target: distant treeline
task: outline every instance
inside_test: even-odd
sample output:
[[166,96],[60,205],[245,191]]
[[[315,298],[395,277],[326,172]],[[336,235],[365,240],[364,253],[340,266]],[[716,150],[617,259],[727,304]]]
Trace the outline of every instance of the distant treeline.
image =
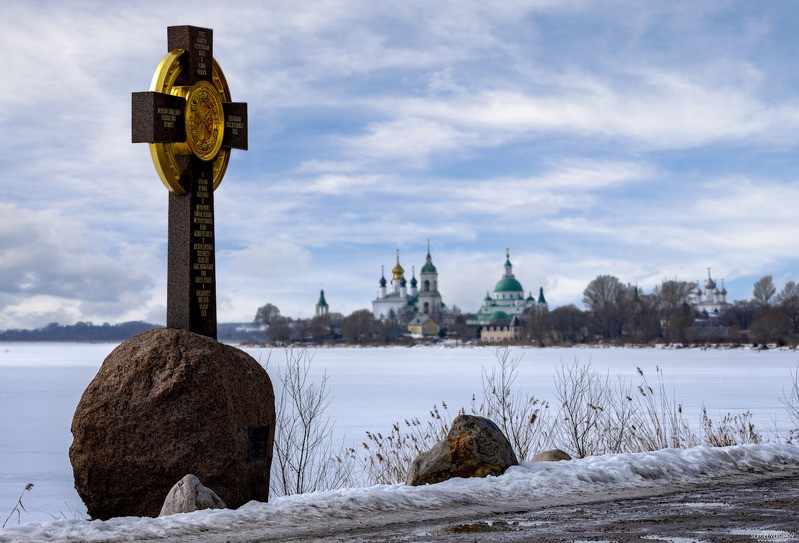
[[36,329],[13,329],[0,332],[0,341],[68,341],[85,342],[123,341],[147,330],[160,327],[161,326],[141,321],[133,321],[116,324],[105,323],[101,325],[96,325],[90,322],[80,322],[69,325],[62,325],[58,323],[51,323],[44,327]]
[[[12,329],[0,332],[0,341],[54,341],[77,342],[119,342],[124,341],[142,332],[163,326],[142,321],[132,321],[116,324],[105,323],[101,325],[96,325],[90,322],[80,322],[69,325],[62,325],[58,323],[51,323],[44,327],[36,329]],[[250,324],[228,323],[219,323],[217,327],[219,341],[238,341],[260,339],[264,337],[264,331]]]

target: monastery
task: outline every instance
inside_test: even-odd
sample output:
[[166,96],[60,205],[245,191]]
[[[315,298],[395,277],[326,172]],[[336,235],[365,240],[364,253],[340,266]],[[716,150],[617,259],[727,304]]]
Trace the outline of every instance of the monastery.
[[372,301],[373,315],[377,318],[383,320],[398,320],[407,322],[416,317],[427,316],[439,325],[451,322],[453,318],[451,312],[443,302],[441,295],[438,289],[438,272],[432,260],[428,241],[428,249],[425,262],[421,269],[418,281],[415,275],[415,267],[412,267],[412,275],[409,289],[405,274],[405,270],[400,263],[399,251],[397,251],[396,263],[391,272],[390,288],[385,276],[385,270],[382,268],[377,297]]
[[476,315],[476,319],[468,323],[484,326],[499,320],[510,320],[514,317],[519,317],[524,313],[534,308],[542,310],[548,307],[544,294],[543,287],[540,287],[537,299],[529,292],[527,298],[523,287],[513,273],[513,266],[510,260],[509,250],[506,249],[506,260],[504,264],[504,273],[494,287],[493,295],[487,292],[482,304]]
[[723,284],[723,278],[721,284],[720,291],[715,280],[711,278],[710,268],[708,268],[708,277],[704,283],[704,291],[699,288],[699,280],[696,284],[696,290],[691,293],[688,302],[694,312],[708,319],[714,319],[719,317],[732,305],[726,301],[727,291]]

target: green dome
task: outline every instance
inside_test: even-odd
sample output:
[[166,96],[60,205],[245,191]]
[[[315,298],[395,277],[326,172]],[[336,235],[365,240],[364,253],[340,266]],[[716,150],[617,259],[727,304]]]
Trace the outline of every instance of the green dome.
[[502,277],[496,284],[494,291],[497,292],[523,292],[522,285],[515,278],[509,277]]
[[503,320],[510,319],[510,316],[506,313],[502,311],[495,311],[490,315],[488,316],[488,320],[492,322],[498,320]]
[[437,269],[431,262],[427,262],[429,263],[424,264],[421,270],[421,273],[437,273]]

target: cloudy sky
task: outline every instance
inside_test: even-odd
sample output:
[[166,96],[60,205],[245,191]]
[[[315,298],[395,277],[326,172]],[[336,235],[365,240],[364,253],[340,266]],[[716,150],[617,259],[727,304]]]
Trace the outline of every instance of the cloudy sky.
[[550,305],[580,304],[586,283],[603,273],[650,290],[664,278],[703,279],[709,266],[715,279],[724,279],[731,300],[749,298],[754,280],[772,273],[778,288],[799,277],[799,12],[793,2],[709,1],[664,2],[541,0],[383,2],[344,0],[240,2],[2,1],[0,11],[0,329],[86,321],[166,320],[167,193],[154,170],[147,145],[130,143],[131,92],[145,90],[166,48],[166,26],[190,24],[214,29],[214,55],[224,71],[234,100],[249,103],[249,151],[234,151],[226,176],[215,194],[219,321],[251,321],[258,306],[271,301],[291,317],[310,316],[322,287],[333,312],[372,307],[382,265],[393,266],[396,248],[406,269],[423,265],[428,238],[445,302],[473,312],[501,275],[505,248],[510,248],[515,274],[527,290],[544,286]]

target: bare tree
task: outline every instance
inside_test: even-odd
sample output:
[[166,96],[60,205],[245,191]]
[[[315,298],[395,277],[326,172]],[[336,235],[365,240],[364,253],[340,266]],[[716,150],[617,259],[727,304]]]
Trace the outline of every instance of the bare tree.
[[600,275],[590,282],[584,291],[583,301],[590,312],[590,321],[595,332],[607,339],[621,337],[623,331],[628,295],[633,293],[621,283],[617,277],[608,275]]
[[721,323],[728,326],[735,326],[742,330],[747,330],[751,324],[753,320],[755,312],[755,303],[750,301],[743,301],[739,300],[734,302],[732,306],[725,311],[721,318]]
[[317,384],[310,380],[310,370],[313,358],[305,349],[287,349],[285,365],[278,368],[277,373],[280,386],[276,406],[276,420],[274,454],[270,484],[271,491],[277,496],[340,488],[350,483],[352,473],[343,454],[334,451],[332,440],[333,422],[326,413],[330,400],[330,391],[326,372]]
[[693,325],[690,308],[687,303],[689,295],[696,285],[690,282],[664,279],[654,290],[663,327],[663,336],[672,341],[685,341],[687,329]]
[[254,323],[261,324],[268,327],[274,320],[280,316],[280,311],[278,307],[270,303],[268,303],[263,306],[259,307],[254,318]]
[[527,312],[523,327],[525,336],[537,343],[540,347],[544,347],[549,340],[552,334],[552,327],[549,310],[547,308],[533,307]]
[[270,341],[277,344],[286,342],[291,339],[291,325],[289,319],[285,317],[279,316],[274,318],[268,328],[267,333]]
[[749,333],[753,342],[762,344],[783,342],[791,330],[792,326],[790,319],[782,311],[776,310],[771,310],[763,313],[753,321],[749,328]]
[[554,332],[561,343],[565,342],[570,343],[584,342],[587,334],[587,314],[572,304],[556,308],[550,312],[550,319],[552,326]]
[[793,281],[789,281],[777,297],[777,302],[783,311],[791,321],[794,334],[799,334],[799,286]]
[[654,291],[660,310],[667,314],[672,313],[679,312],[687,300],[692,290],[696,287],[695,283],[683,281],[679,281],[675,279],[664,279],[661,283],[655,287]]
[[660,314],[657,299],[654,294],[645,295],[637,291],[637,286],[630,304],[630,312],[628,322],[628,334],[646,343],[661,335],[662,331]]
[[770,307],[772,299],[776,293],[776,289],[773,282],[773,277],[770,275],[766,275],[755,282],[753,289],[753,300],[762,307]]
[[325,339],[329,338],[332,332],[332,328],[330,318],[326,315],[320,315],[313,318],[310,323],[308,329],[308,333],[315,343],[319,344],[323,343]]
[[342,320],[341,325],[341,333],[346,343],[359,344],[370,341],[376,334],[379,330],[376,322],[372,314],[369,310],[364,309],[357,310]]

